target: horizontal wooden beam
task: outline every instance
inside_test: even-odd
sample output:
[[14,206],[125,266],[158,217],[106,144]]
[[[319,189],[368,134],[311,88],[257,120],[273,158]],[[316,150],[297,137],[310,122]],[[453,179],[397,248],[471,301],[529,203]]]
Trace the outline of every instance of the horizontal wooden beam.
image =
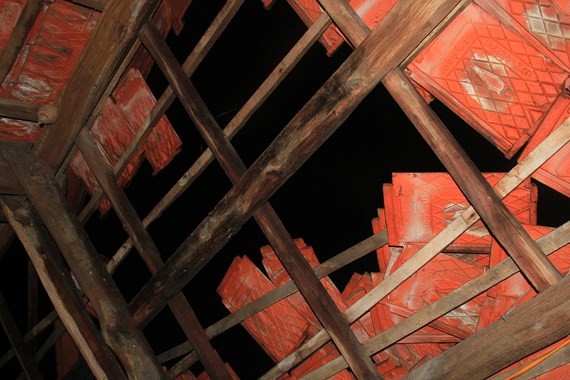
[[58,109],[52,105],[42,105],[30,104],[4,98],[0,98],[0,117],[5,117],[13,119],[36,122],[43,124],[53,124],[57,119]]

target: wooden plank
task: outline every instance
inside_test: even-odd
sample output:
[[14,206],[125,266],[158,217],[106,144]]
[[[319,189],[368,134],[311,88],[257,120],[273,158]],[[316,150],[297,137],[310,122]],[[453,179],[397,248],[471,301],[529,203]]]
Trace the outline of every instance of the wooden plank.
[[[364,355],[361,346],[353,332],[344,320],[340,312],[322,284],[314,274],[309,264],[299,251],[285,227],[271,206],[267,203],[254,212],[255,219],[277,254],[283,265],[318,318],[331,337],[357,377],[366,378],[380,378],[372,360]],[[168,80],[176,95],[232,183],[237,184],[246,171],[246,166],[228,140],[178,63],[175,57],[152,24],[146,23],[141,30],[140,38]]]
[[[76,292],[73,282],[52,240],[42,227],[36,214],[30,203],[19,198],[2,196],[0,202],[5,213],[8,217],[13,228],[25,248],[48,295],[63,323],[73,338],[77,346],[94,374],[99,378],[124,378],[122,370],[116,359],[108,349],[93,322],[87,314],[83,303]],[[54,312],[44,319],[33,329],[24,336],[24,340],[28,341],[55,320],[56,316]],[[3,361],[9,359],[12,355],[4,355]]]
[[25,5],[5,47],[0,55],[0,84],[2,84],[17,58],[37,17],[43,8],[44,2],[43,0],[28,0]]
[[[510,257],[497,265],[492,267],[482,274],[466,283],[387,330],[380,333],[364,343],[368,353],[372,355],[399,341],[440,317],[459,307],[471,299],[484,292],[502,281],[519,272],[519,269]],[[556,250],[570,243],[570,221],[562,226],[536,241],[547,254],[551,254]],[[341,357],[336,359],[325,368],[321,368],[308,375],[306,379],[325,379],[347,367]],[[501,341],[501,337],[495,337],[495,341]]]
[[19,182],[13,173],[5,162],[0,162],[0,194],[9,195],[20,195],[24,193],[22,188]]
[[[446,378],[458,378],[483,379],[519,360],[569,335],[570,329],[570,277],[566,277],[553,285],[519,307],[513,310],[491,325],[473,336],[432,359],[408,375],[405,379]],[[473,355],[474,352],[484,352],[486,355]]]
[[[155,273],[163,264],[160,253],[150,235],[144,228],[134,208],[123,190],[117,183],[113,173],[101,156],[99,150],[92,139],[89,132],[84,129],[79,135],[76,142],[82,154],[111,203],[115,212],[119,218],[150,272]],[[174,315],[189,341],[197,352],[203,365],[211,376],[217,379],[231,379],[220,357],[210,344],[207,336],[199,322],[194,312],[182,292],[171,299],[169,303]]]
[[68,79],[58,102],[62,107],[57,121],[43,132],[34,146],[34,151],[52,167],[56,173],[72,146],[77,135],[87,121],[116,70],[134,42],[142,23],[147,20],[159,3],[159,0],[108,0],[105,9],[84,49],[74,70]]
[[[224,6],[216,16],[212,23],[200,39],[186,60],[183,66],[185,72],[187,76],[191,76],[205,56],[233,18],[245,0],[228,0]],[[171,88],[167,87],[149,114],[147,118],[138,130],[132,142],[125,150],[122,157],[116,164],[113,170],[117,177],[122,173],[133,156],[140,151],[153,129],[169,107],[176,98]],[[104,194],[100,191],[92,195],[88,203],[80,213],[80,220],[87,220],[92,213],[98,208],[103,195]],[[127,252],[132,248],[132,244],[129,240],[130,245],[127,250]],[[140,46],[138,39],[134,46]],[[110,268],[112,273],[115,268]],[[136,49],[132,49],[133,55]]]
[[[216,322],[207,328],[206,332],[211,339],[219,335],[253,315],[296,292],[297,288],[294,282],[288,281],[258,298],[236,311]],[[321,279],[339,269],[388,243],[386,231],[382,231],[345,250],[337,255],[313,268],[316,278]],[[183,343],[157,357],[161,363],[185,354],[189,352],[192,348],[188,343]],[[175,365],[181,367],[181,371],[189,367],[183,367],[186,360],[184,357],[179,364]]]
[[5,149],[0,152],[14,171],[31,202],[60,249],[75,277],[97,313],[105,341],[118,357],[130,377],[161,379],[164,375],[148,343],[136,325],[119,290],[99,259],[98,255],[89,238],[74,214],[68,213],[64,206],[64,198],[54,181],[51,168],[32,154],[19,152],[15,149]]
[[[38,283],[38,277],[34,267],[31,261],[27,261],[27,266],[27,329],[31,329],[37,324],[38,318],[38,290],[39,292]],[[28,342],[28,346],[31,352],[34,353],[37,345],[34,339]]]
[[[253,114],[263,103],[286,77],[324,31],[330,24],[330,18],[325,15],[317,19],[314,23],[279,63],[270,74],[230,121],[224,129],[224,135],[231,139],[242,129]],[[207,148],[168,192],[153,208],[143,220],[145,228],[158,218],[173,202],[189,188],[199,176],[214,160],[211,150]],[[121,263],[132,248],[132,242],[128,239],[119,249],[109,263],[109,271],[112,272]],[[169,95],[165,92],[163,96]],[[161,103],[160,99],[157,104]],[[188,74],[188,70],[184,70]]]
[[390,70],[398,65],[449,12],[459,2],[451,0],[436,0],[424,2],[403,0],[398,2],[375,29],[370,36],[349,58],[287,125],[282,132],[245,174],[239,184],[234,187],[176,251],[157,274],[146,284],[132,302],[137,320],[143,321],[166,305],[164,300],[179,292],[209,261],[252,214],[257,207],[265,202],[346,119],[355,108],[383,77]]
[[509,255],[516,262],[535,289],[541,291],[561,280],[562,276],[555,267],[545,256],[533,240],[503,203],[449,131],[417,91],[401,69],[396,69],[387,74],[383,81],[385,86],[445,166],[452,177],[471,204],[484,221],[486,226]]
[[25,344],[20,333],[17,325],[11,313],[4,297],[2,293],[0,293],[0,322],[15,352],[19,362],[27,378],[32,380],[39,379],[44,379],[37,365]]
[[[480,219],[473,208],[469,207],[433,239],[415,254],[393,273],[372,289],[358,301],[345,311],[345,318],[350,322],[354,322],[402,283],[431,260],[460,235]],[[570,141],[570,118],[555,130],[524,159],[499,181],[494,188],[498,195],[503,198],[518,186],[563,146]],[[323,330],[310,339],[266,373],[261,379],[267,379],[276,377],[284,373],[306,358],[329,340],[327,333]]]
[[108,1],[109,0],[65,0],[85,7],[91,8],[98,11],[103,11],[105,6]]

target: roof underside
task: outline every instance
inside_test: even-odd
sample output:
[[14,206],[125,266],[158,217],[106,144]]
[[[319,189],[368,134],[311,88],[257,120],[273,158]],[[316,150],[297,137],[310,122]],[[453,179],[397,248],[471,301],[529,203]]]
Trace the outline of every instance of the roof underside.
[[1,378],[14,378],[22,371],[30,378],[201,378],[390,378],[505,378],[515,373],[548,379],[570,376],[568,360],[570,237],[570,135],[568,81],[570,70],[570,6],[558,0],[318,0],[261,1],[121,0],[46,1],[0,0],[0,320],[5,333],[0,343],[7,352],[0,360]]

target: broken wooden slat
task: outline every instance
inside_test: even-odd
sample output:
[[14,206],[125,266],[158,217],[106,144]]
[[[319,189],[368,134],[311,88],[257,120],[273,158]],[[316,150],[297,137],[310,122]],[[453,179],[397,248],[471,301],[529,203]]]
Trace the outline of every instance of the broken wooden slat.
[[[71,148],[77,135],[87,121],[116,70],[133,43],[141,25],[151,14],[158,5],[160,0],[146,0],[142,1],[128,0],[109,0],[103,13],[83,51],[74,71],[68,79],[58,103],[66,108],[61,109],[57,121],[41,135],[34,147],[35,152],[57,171]],[[85,88],[90,88],[86,93]]]
[[[121,188],[116,182],[112,171],[108,168],[106,163],[101,157],[98,149],[88,131],[84,129],[79,135],[76,142],[83,156],[91,168],[100,185],[104,190],[115,211],[151,273],[155,273],[163,265],[158,249],[149,234],[144,228],[134,208]],[[220,379],[231,379],[227,372],[220,357],[210,344],[206,335],[190,305],[182,293],[178,293],[169,303],[175,316],[186,336],[196,350],[202,362],[210,375]]]
[[234,187],[170,258],[165,265],[144,287],[132,302],[137,320],[145,320],[163,307],[166,299],[180,291],[229,239],[252,214],[254,209],[267,200],[343,122],[388,71],[397,66],[424,38],[460,2],[449,0],[437,0],[426,2],[406,0],[398,2],[367,39],[348,59],[301,110],[247,172],[238,185]]
[[44,1],[42,0],[28,0],[26,3],[21,13],[16,25],[12,31],[8,42],[0,55],[0,84],[2,84],[17,58],[37,17],[42,10]]
[[455,181],[486,224],[488,228],[518,265],[534,287],[540,291],[559,281],[562,277],[556,268],[544,255],[534,241],[522,227],[493,190],[442,122],[414,88],[410,81],[399,68],[389,73],[383,81],[385,86],[431,147],[450,173]]
[[[466,283],[387,330],[380,333],[365,343],[368,354],[373,354],[384,349],[438,318],[451,311],[518,272],[518,268],[512,259],[508,258],[475,278]],[[556,250],[570,243],[570,221],[556,230],[536,241],[547,254],[551,254]],[[338,358],[325,369],[319,369],[317,373],[312,374],[312,378],[326,378],[347,367],[346,363],[342,363],[342,358]],[[495,337],[495,341],[503,341],[499,338]]]
[[37,365],[25,344],[19,331],[16,323],[10,312],[9,308],[3,295],[0,292],[0,322],[15,352],[22,369],[25,373],[27,378],[31,380],[36,379],[44,379],[41,374]]
[[[432,359],[408,375],[405,379],[445,378],[449,377],[483,379],[542,348],[564,338],[570,333],[569,315],[570,305],[570,277],[566,277],[522,305],[510,312],[492,325],[446,351],[442,354]],[[473,352],[485,352],[485,355],[473,355]]]
[[[258,224],[278,254],[284,266],[301,292],[316,314],[357,376],[363,377],[376,378],[378,374],[371,360],[363,356],[360,344],[352,331],[343,319],[340,313],[322,285],[314,275],[309,265],[299,252],[288,232],[270,205],[265,203],[254,215]],[[167,78],[175,93],[227,175],[234,184],[238,183],[247,168],[218,125],[172,53],[153,26],[148,22],[141,30],[141,39]]]
[[[4,211],[8,217],[15,232],[21,240],[55,309],[69,332],[73,337],[76,344],[94,374],[99,377],[118,378],[124,378],[122,370],[116,359],[108,349],[97,329],[86,312],[83,303],[79,298],[74,285],[49,235],[42,228],[33,208],[28,201],[12,197],[3,196],[0,200]],[[53,317],[42,320],[42,324],[37,330],[53,322]]]
[[[466,210],[398,269],[345,311],[345,318],[350,322],[355,321],[426,264],[480,218],[471,207]],[[570,141],[570,120],[567,120],[506,175],[493,187],[500,197],[504,197],[519,185],[563,146]],[[262,377],[262,379],[269,379],[284,373],[328,341],[327,332],[323,330],[305,343],[296,351],[275,366]]]
[[0,153],[14,171],[34,207],[56,242],[81,287],[91,302],[98,316],[105,341],[114,351],[130,376],[158,379],[163,377],[162,371],[148,343],[134,321],[121,294],[110,275],[106,272],[104,266],[81,224],[73,214],[68,213],[64,206],[64,199],[54,181],[51,168],[44,162],[34,157],[32,153],[19,152],[15,149],[5,149]]

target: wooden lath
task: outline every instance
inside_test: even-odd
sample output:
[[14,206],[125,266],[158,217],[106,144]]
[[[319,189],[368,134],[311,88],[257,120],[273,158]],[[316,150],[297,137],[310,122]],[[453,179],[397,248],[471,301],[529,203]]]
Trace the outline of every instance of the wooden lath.
[[[23,144],[1,145],[0,152],[8,164],[2,166],[0,205],[24,246],[62,322],[73,337],[90,369],[100,378],[127,378],[173,378],[200,359],[211,378],[232,378],[209,340],[247,318],[299,289],[325,328],[262,377],[268,379],[280,376],[332,338],[343,355],[307,376],[312,379],[325,378],[349,366],[359,378],[379,378],[369,356],[396,342],[520,270],[541,293],[506,319],[436,358],[410,375],[419,379],[428,374],[468,376],[484,366],[490,375],[532,352],[569,335],[568,324],[556,322],[568,315],[568,302],[557,303],[556,299],[567,299],[568,286],[546,256],[569,242],[568,222],[535,243],[500,201],[570,140],[570,122],[565,122],[492,189],[400,70],[470,1],[463,0],[400,1],[372,33],[344,1],[320,1],[326,12],[311,27],[222,131],[188,78],[193,72],[239,9],[244,0],[228,0],[182,67],[148,20],[159,1],[137,2],[136,13],[127,13],[132,2],[113,0],[89,2],[94,7],[106,7],[96,30],[59,103],[61,116],[30,152]],[[298,251],[287,230],[267,200],[341,124],[381,80],[443,162],[474,207],[467,210],[417,254],[341,315],[319,281],[322,277],[386,243],[385,232],[377,234],[312,270]],[[475,209],[512,257],[388,330],[361,344],[349,326],[439,253],[446,246],[479,219]],[[293,279],[292,281],[204,329],[181,291],[253,215]],[[249,170],[229,142],[331,23],[331,18],[356,49],[351,56],[284,129]],[[145,219],[141,220],[116,179],[177,96],[209,146]],[[120,162],[108,169],[87,130],[140,44],[139,36],[172,85],[166,89]],[[146,228],[172,204],[216,157],[235,186],[165,263]],[[104,194],[110,201],[129,236],[105,269],[81,226],[95,210]],[[79,148],[102,187],[77,217],[64,208],[57,183],[64,173],[71,149]],[[188,341],[163,356],[171,358],[189,354],[165,372],[140,330],[168,303]],[[110,275],[134,246],[153,275],[127,308]],[[62,254],[97,313],[102,331],[94,326],[62,260]],[[495,341],[520,329],[537,327],[534,332],[513,342],[507,355],[497,351]],[[35,377],[35,363],[22,347],[21,337],[15,335],[14,350],[25,370]],[[466,357],[481,347],[494,354],[494,361],[470,360],[469,367],[451,356]],[[77,96],[86,85],[94,89],[85,96]],[[122,42],[116,43],[112,33],[124,33]]]

